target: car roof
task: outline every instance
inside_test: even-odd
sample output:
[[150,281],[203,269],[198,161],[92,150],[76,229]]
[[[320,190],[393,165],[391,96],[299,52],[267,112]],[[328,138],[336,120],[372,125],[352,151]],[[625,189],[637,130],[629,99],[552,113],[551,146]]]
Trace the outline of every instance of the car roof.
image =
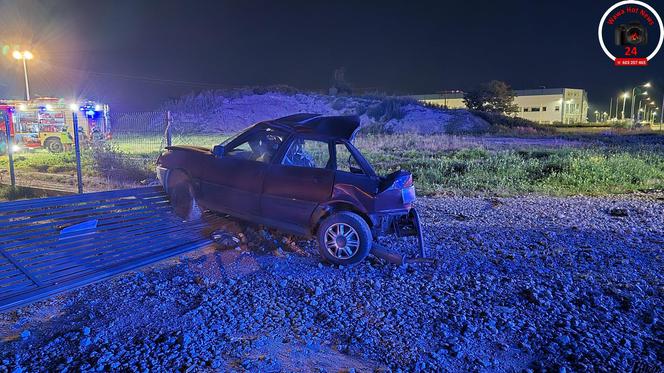
[[358,116],[324,116],[320,114],[301,113],[263,122],[257,124],[257,126],[263,126],[270,128],[285,130],[289,132],[301,134],[309,134],[336,139],[343,139],[351,141],[360,126],[360,121]]

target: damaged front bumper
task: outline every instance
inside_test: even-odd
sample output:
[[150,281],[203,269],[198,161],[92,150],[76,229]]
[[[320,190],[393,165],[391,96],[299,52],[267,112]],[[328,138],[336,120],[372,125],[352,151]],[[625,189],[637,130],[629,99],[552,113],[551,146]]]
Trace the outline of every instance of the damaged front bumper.
[[375,214],[371,216],[373,223],[373,232],[374,238],[393,234],[399,237],[407,237],[412,236],[417,237],[418,243],[419,258],[428,258],[428,253],[424,242],[421,221],[418,213],[415,208],[410,208],[407,213],[402,212]]
[[170,170],[166,168],[157,165],[156,170],[156,175],[158,180],[162,186],[164,190],[168,193],[167,187],[168,183],[168,176],[170,172]]

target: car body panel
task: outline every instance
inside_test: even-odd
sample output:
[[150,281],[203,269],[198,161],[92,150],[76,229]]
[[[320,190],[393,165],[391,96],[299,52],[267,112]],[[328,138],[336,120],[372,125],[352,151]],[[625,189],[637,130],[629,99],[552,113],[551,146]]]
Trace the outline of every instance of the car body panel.
[[[201,205],[212,210],[227,213],[237,217],[302,235],[313,235],[320,220],[335,211],[344,210],[356,212],[366,220],[375,234],[389,232],[397,218],[408,216],[415,195],[412,183],[412,175],[404,171],[399,171],[384,177],[377,176],[371,166],[351,142],[359,126],[359,119],[355,117],[325,117],[315,114],[299,114],[256,124],[212,150],[193,146],[180,146],[168,147],[158,160],[158,178],[168,191],[168,174],[174,169],[183,170],[190,177],[195,188],[195,194]],[[328,144],[329,158],[326,165],[295,165],[281,164],[291,144],[301,140],[321,141]],[[252,160],[253,154],[259,150],[254,149],[252,139],[259,134],[264,137],[265,130],[273,138],[278,136],[278,142],[268,140],[269,157]],[[340,144],[345,145],[358,165],[349,171],[338,170],[336,148]],[[253,146],[241,152],[237,152],[237,147],[245,143]],[[265,151],[264,143],[259,143],[260,151]]]
[[200,186],[200,197],[203,205],[214,210],[221,210],[252,215],[260,215],[260,201],[263,183],[268,167],[267,163],[241,159],[208,157],[206,160],[205,175],[196,175]]
[[267,171],[267,176],[264,182],[261,203],[261,215],[270,219],[282,220],[288,223],[302,225],[308,225],[312,213],[318,205],[329,200],[334,182],[334,171],[327,169],[298,167],[294,166],[274,165]]

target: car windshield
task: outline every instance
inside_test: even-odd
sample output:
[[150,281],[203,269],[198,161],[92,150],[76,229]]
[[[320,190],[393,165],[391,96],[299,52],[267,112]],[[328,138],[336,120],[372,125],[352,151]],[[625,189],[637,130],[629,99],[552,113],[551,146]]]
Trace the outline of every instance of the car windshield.
[[[253,129],[246,137],[245,140],[236,145],[226,150],[226,156],[232,158],[238,158],[268,163],[272,158],[279,148],[284,139],[284,134],[269,128],[258,130]],[[229,140],[228,144],[232,143]]]
[[226,146],[244,134],[253,129],[251,128],[249,128],[235,135],[230,137],[223,141],[220,145],[225,147]]

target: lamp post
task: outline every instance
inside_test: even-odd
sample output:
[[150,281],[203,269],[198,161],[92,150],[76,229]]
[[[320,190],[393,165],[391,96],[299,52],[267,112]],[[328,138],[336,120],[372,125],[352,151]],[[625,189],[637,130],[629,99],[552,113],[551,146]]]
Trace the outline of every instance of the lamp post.
[[[651,86],[652,85],[648,82],[640,86],[634,87],[632,91],[632,97],[635,97],[636,93],[636,90],[640,88],[650,88]],[[635,123],[634,116],[635,105],[635,101],[636,100],[632,99],[632,104],[630,114],[630,119],[632,119],[633,124]]]
[[650,121],[650,117],[649,116],[652,110],[652,109],[655,105],[651,98],[648,98],[648,102],[645,107],[646,107],[646,120]]
[[[611,96],[610,102],[609,113],[612,113],[613,102],[613,98]],[[610,120],[610,116],[609,114],[609,118]]]
[[654,123],[653,112],[657,109],[654,102],[651,102],[650,104],[650,108],[648,114],[648,120],[650,123]]
[[[638,121],[642,118],[640,114],[641,113],[642,103],[645,105],[647,102],[651,100],[650,97],[646,97],[648,96],[648,91],[638,94],[642,96],[647,96],[639,99],[638,105],[638,109],[636,121]],[[635,96],[633,100],[636,101],[636,97]]]
[[18,60],[22,60],[23,66],[25,83],[25,87],[26,101],[30,100],[29,84],[27,68],[27,60],[32,60],[34,57],[31,52],[26,50],[22,52],[15,50],[12,54],[13,58]]
[[628,92],[625,92],[622,96],[623,100],[623,104],[621,113],[623,121],[625,118],[625,112],[626,100],[629,96],[630,97]]
[[660,112],[660,130],[662,130],[662,125],[664,121],[664,96],[663,98],[661,108],[663,109]]

